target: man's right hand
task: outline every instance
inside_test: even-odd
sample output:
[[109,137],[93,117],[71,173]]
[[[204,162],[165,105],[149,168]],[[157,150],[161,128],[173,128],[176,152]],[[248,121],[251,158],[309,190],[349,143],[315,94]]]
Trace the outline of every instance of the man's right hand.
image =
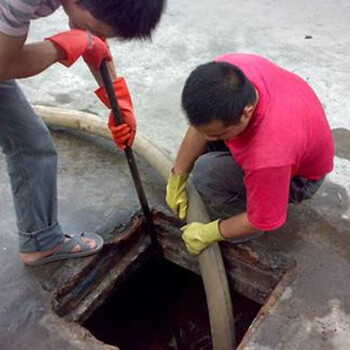
[[186,189],[188,175],[183,175],[175,174],[172,170],[169,176],[166,191],[166,201],[169,207],[173,212],[176,215],[181,219],[184,220],[186,219],[188,205],[188,201]]
[[103,60],[110,61],[112,58],[107,44],[101,39],[85,31],[77,29],[66,31],[44,39],[50,41],[59,49],[64,53],[63,58],[58,61],[68,67],[70,67],[80,57],[84,55],[85,59],[90,67],[98,71]]
[[[124,149],[128,146],[132,146],[135,138],[136,132],[136,118],[135,118],[132,100],[125,79],[119,76],[113,83],[114,90],[115,94],[123,119],[123,123],[119,125],[116,124],[115,117],[112,111],[109,116],[108,126],[110,130],[114,140],[116,144],[120,149]],[[101,87],[94,92],[100,100],[104,103],[107,108],[111,109],[111,105],[108,97],[106,89],[103,87]]]

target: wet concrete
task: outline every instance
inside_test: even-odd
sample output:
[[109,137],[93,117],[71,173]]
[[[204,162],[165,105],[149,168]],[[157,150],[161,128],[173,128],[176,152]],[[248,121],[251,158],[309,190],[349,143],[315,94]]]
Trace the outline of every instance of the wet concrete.
[[[350,208],[347,193],[342,187],[327,181],[312,201],[290,209],[289,220],[283,229],[270,233],[248,245],[252,251],[265,249],[270,253],[278,253],[297,261],[293,278],[283,287],[281,296],[265,310],[242,343],[241,348],[252,348],[285,349],[287,345],[300,348],[326,348],[343,349],[348,340],[347,334],[350,326],[350,313],[349,282],[350,236],[348,232],[348,220],[341,217]],[[33,268],[24,267],[17,259],[15,223],[7,179],[4,175],[0,180],[1,202],[0,222],[4,223],[2,232],[0,282],[0,297],[2,301],[0,312],[0,349],[28,349],[28,345],[39,349],[55,349],[64,347],[70,349],[108,349],[107,345],[102,345],[77,324],[67,322],[55,314],[52,303],[58,289],[65,284],[91,263],[91,258],[55,263],[45,267]],[[107,238],[111,238],[111,230],[119,226],[121,230],[129,222],[130,216],[139,208],[136,196],[132,192],[132,184],[122,153],[114,150],[110,143],[86,136],[72,135],[59,131],[54,133],[60,157],[59,170],[59,198],[61,223],[68,232],[91,230],[99,232]],[[163,206],[164,184],[148,165],[139,160],[142,175],[150,203]],[[0,157],[0,173],[5,174],[4,158]]]
[[340,201],[340,193],[344,194],[344,189],[327,181],[321,188],[313,200],[299,206],[290,208],[288,222],[283,229],[270,233],[254,244],[265,247],[271,251],[275,250],[286,256],[292,256],[297,262],[294,278],[288,283],[282,294],[275,304],[269,305],[270,309],[267,316],[257,328],[257,332],[244,344],[243,349],[267,348],[272,349],[290,349],[295,348],[306,349],[346,349],[350,345],[348,336],[350,329],[350,243],[349,224],[348,220],[342,218],[342,214],[349,206],[347,196],[345,201]]
[[[350,324],[350,271],[349,267],[350,251],[350,236],[348,232],[348,219],[343,217],[350,207],[346,189],[327,180],[312,201],[290,209],[288,223],[280,230],[268,234],[247,246],[253,251],[265,250],[272,254],[281,254],[296,261],[293,277],[286,282],[283,288],[279,288],[281,294],[274,297],[275,302],[269,302],[241,344],[242,349],[265,348],[269,349],[302,348],[319,348],[342,349],[347,344]],[[100,343],[76,323],[69,322],[57,316],[53,308],[53,302],[58,290],[91,264],[91,258],[55,263],[45,267],[31,268],[25,267],[17,260],[17,240],[14,216],[7,177],[3,176],[0,181],[1,201],[0,221],[3,225],[0,261],[0,297],[2,301],[0,312],[0,349],[28,349],[29,345],[39,349],[55,349],[64,347],[70,349],[108,349],[107,345]],[[129,221],[130,217],[139,207],[122,153],[114,150],[110,143],[86,136],[72,135],[59,131],[54,133],[60,158],[59,169],[59,198],[61,223],[67,232],[87,230],[100,232],[106,239],[111,238],[111,233],[118,234]],[[139,161],[142,176],[151,205],[164,205],[164,182],[143,162]],[[4,159],[0,156],[0,172],[5,174]]]
[[[347,102],[350,98],[348,59],[350,55],[350,38],[348,34],[350,11],[350,2],[341,0],[279,1],[269,0],[265,1],[251,0],[244,2],[225,0],[215,1],[194,1],[178,0],[169,2],[167,11],[152,43],[121,43],[115,40],[110,43],[120,73],[127,78],[133,95],[140,129],[156,143],[174,155],[186,127],[179,103],[182,86],[190,70],[199,64],[229,51],[252,52],[264,55],[307,79],[319,96],[326,109],[330,124],[334,131],[337,148],[335,169],[314,199],[308,203],[290,209],[287,223],[283,229],[265,236],[251,246],[281,253],[297,260],[294,279],[287,282],[261,316],[241,346],[246,349],[350,349],[350,305],[349,230],[350,156],[348,140],[350,106]],[[40,270],[25,268],[17,261],[15,223],[3,159],[0,155],[0,217],[2,242],[0,246],[0,349],[98,349],[107,348],[89,338],[81,328],[73,324],[67,324],[50,311],[51,291],[54,285],[62,282],[61,270],[70,275],[81,268],[79,261],[52,265],[46,275],[48,286],[39,284]],[[99,156],[83,147],[77,153],[69,141],[61,143],[69,155],[60,157],[60,220],[67,230],[98,229],[106,225],[110,227],[126,221],[138,204],[124,190],[129,183],[126,168],[120,167],[121,155],[113,156],[113,161],[101,151]],[[81,61],[70,69],[56,65],[40,75],[20,82],[31,102],[96,112],[105,119],[108,114],[92,93],[96,85]],[[60,10],[54,16],[33,22],[29,40],[34,41],[68,28],[64,14]],[[146,182],[152,193],[160,193],[164,191],[152,175]],[[162,195],[157,195],[153,203],[162,203]],[[80,158],[71,153],[84,154]]]
[[[91,338],[86,339],[85,331],[60,319],[52,310],[52,302],[55,291],[88,265],[92,258],[80,259],[73,261],[53,263],[44,267],[31,268],[23,266],[17,258],[17,240],[14,213],[9,186],[6,175],[4,157],[0,155],[0,191],[1,195],[0,214],[1,230],[0,279],[0,348],[21,350],[30,348],[41,349],[98,349],[103,347]],[[115,150],[111,143],[97,140],[88,136],[77,137],[60,131],[54,133],[60,161],[58,169],[59,181],[58,189],[59,213],[60,221],[65,231],[71,233],[76,233],[84,230],[98,232],[108,239],[112,230],[120,228],[129,223],[131,215],[140,208],[123,153]],[[139,161],[144,185],[150,204],[162,205],[164,196],[164,184],[148,165]]]

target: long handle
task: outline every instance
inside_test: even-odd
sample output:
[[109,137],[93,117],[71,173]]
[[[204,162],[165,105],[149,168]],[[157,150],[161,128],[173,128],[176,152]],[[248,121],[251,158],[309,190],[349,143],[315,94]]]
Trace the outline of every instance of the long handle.
[[[131,147],[127,146],[124,150],[133,180],[146,222],[151,239],[153,244],[159,246],[156,236],[151,213],[148,204],[136,163],[135,159],[134,154]],[[105,60],[101,63],[100,72],[103,80],[106,91],[111,104],[111,109],[114,115],[115,119],[117,125],[124,123],[122,115],[116,98],[114,88],[110,76],[107,65]]]

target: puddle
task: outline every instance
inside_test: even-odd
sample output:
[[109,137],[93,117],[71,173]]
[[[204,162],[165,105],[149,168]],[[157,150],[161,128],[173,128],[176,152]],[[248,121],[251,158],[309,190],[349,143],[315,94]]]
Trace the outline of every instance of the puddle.
[[[96,310],[83,326],[90,330],[94,336],[105,343],[117,346],[124,350],[208,350],[212,349],[209,320],[203,284],[199,276],[166,260],[162,261],[152,259],[145,263],[133,274],[128,278],[127,282],[111,295],[100,308]],[[238,344],[262,306],[234,292],[232,296],[235,307],[234,313],[236,325],[236,334]]]

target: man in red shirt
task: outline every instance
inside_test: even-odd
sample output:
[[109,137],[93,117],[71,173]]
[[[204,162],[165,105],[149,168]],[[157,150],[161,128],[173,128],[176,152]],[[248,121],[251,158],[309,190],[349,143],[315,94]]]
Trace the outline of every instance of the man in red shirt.
[[209,63],[197,67],[188,77],[182,95],[182,105],[190,124],[177,156],[172,172],[169,176],[166,199],[169,206],[181,219],[185,219],[187,208],[186,183],[189,174],[192,170],[193,179],[206,204],[213,221],[208,224],[192,223],[183,228],[183,238],[189,251],[193,254],[197,254],[214,242],[227,239],[237,242],[241,242],[260,236],[262,232],[277,229],[286,222],[288,203],[298,204],[305,199],[311,198],[321,185],[325,175],[333,170],[334,145],[331,131],[321,104],[314,92],[303,79],[260,56],[249,54],[227,54]]

